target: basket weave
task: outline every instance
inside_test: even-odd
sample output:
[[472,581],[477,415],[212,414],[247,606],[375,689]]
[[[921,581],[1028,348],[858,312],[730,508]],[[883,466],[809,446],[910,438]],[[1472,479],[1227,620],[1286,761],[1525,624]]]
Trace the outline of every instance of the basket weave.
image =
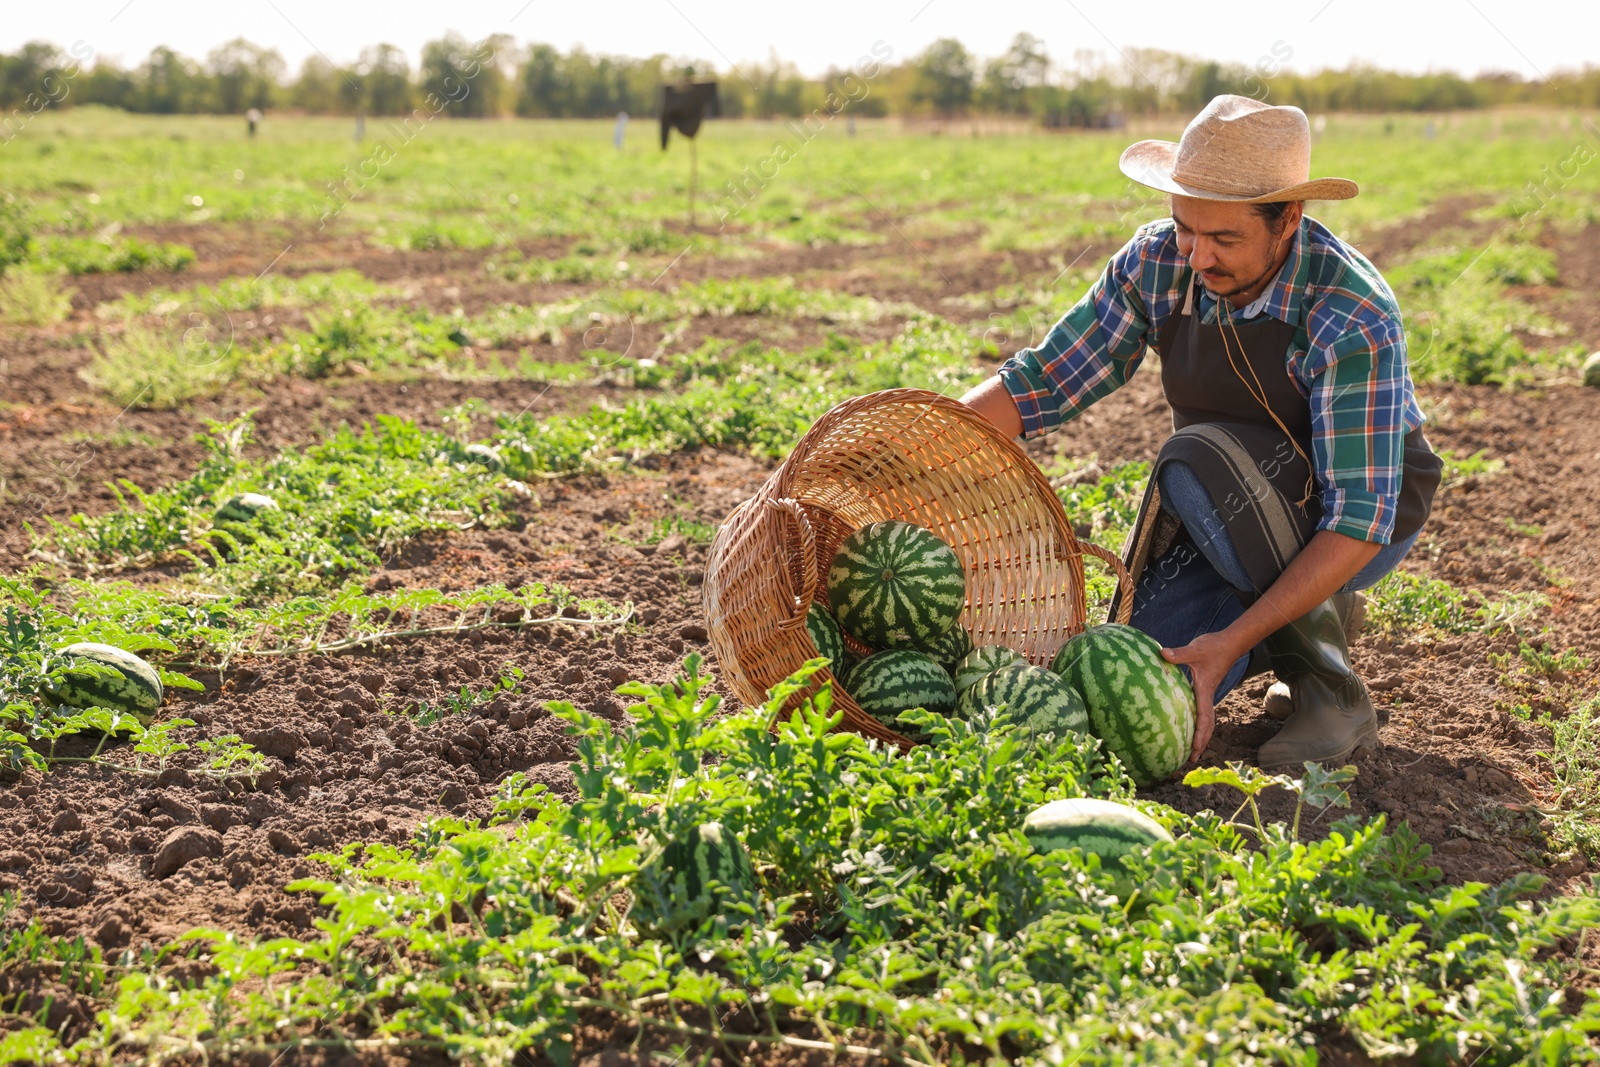
[[[1109,551],[1077,539],[1055,493],[1039,469],[1017,445],[964,404],[928,391],[899,388],[845,401],[820,418],[754,497],[737,507],[722,525],[710,549],[702,596],[712,648],[724,678],[747,706],[764,702],[768,690],[818,653],[804,622],[811,600],[826,602],[826,576],[840,542],[855,529],[875,521],[900,520],[925,526],[952,546],[966,570],[967,600],[959,621],[977,645],[1005,644],[1043,666],[1067,639],[1085,629],[1084,552],[1104,560],[1118,576],[1122,622],[1132,610],[1131,583],[1121,561]],[[844,728],[903,746],[912,742],[867,714],[839,687],[834,687],[834,708],[844,712]],[[813,685],[832,677],[826,670],[819,673]]]

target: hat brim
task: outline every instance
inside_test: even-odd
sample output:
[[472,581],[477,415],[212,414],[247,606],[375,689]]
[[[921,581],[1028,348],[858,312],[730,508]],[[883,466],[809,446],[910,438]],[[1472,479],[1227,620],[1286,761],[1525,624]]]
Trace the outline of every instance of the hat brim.
[[1163,192],[1206,200],[1248,203],[1265,203],[1306,200],[1343,200],[1355,197],[1359,191],[1358,185],[1351,180],[1334,177],[1319,178],[1257,195],[1225,193],[1186,184],[1172,178],[1179,145],[1174,142],[1147,140],[1136,143],[1124,151],[1119,161],[1120,170],[1135,182]]

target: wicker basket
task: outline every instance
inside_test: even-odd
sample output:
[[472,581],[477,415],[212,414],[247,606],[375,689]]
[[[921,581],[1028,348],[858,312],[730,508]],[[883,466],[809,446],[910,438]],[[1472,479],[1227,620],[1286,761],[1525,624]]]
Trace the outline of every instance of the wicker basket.
[[[901,520],[925,526],[953,546],[966,571],[968,599],[959,622],[978,644],[1006,644],[1041,666],[1086,623],[1083,553],[1102,559],[1114,569],[1123,593],[1132,594],[1127,572],[1115,554],[1077,539],[1052,487],[1023,450],[965,405],[932,392],[899,388],[845,401],[820,418],[754,497],[730,513],[712,544],[702,593],[711,643],[723,677],[745,704],[761,704],[770,688],[818,653],[804,622],[811,600],[826,601],[826,576],[837,547],[851,531],[874,521]],[[867,714],[837,686],[833,706],[844,711],[844,728],[904,746],[911,742]],[[1132,595],[1123,595],[1123,620],[1131,609]]]

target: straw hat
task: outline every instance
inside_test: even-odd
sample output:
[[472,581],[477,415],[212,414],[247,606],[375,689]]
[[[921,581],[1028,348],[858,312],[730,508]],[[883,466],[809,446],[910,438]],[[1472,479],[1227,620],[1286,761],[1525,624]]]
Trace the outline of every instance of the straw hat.
[[1188,124],[1179,143],[1156,140],[1141,141],[1126,149],[1118,162],[1123,173],[1136,182],[1169,193],[1210,200],[1258,203],[1314,199],[1333,200],[1353,198],[1359,191],[1355,182],[1341,178],[1310,179],[1310,128],[1304,111],[1292,106],[1271,106],[1244,95],[1219,95]]

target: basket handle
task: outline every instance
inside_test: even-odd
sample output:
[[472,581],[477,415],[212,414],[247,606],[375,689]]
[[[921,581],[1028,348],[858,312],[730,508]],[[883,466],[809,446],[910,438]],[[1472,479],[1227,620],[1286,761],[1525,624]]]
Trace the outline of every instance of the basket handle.
[[1133,583],[1129,572],[1119,556],[1097,545],[1087,541],[1078,541],[1079,546],[1082,551],[1101,560],[1110,566],[1117,579],[1119,590],[1117,618],[1116,622],[1126,624],[1131,617],[1133,606]]
[[792,498],[778,497],[765,500],[768,506],[787,515],[795,522],[800,543],[802,573],[805,589],[790,592],[794,605],[794,613],[778,623],[779,630],[792,630],[804,626],[811,600],[809,585],[814,579],[816,572],[816,546],[814,530],[799,503]]

